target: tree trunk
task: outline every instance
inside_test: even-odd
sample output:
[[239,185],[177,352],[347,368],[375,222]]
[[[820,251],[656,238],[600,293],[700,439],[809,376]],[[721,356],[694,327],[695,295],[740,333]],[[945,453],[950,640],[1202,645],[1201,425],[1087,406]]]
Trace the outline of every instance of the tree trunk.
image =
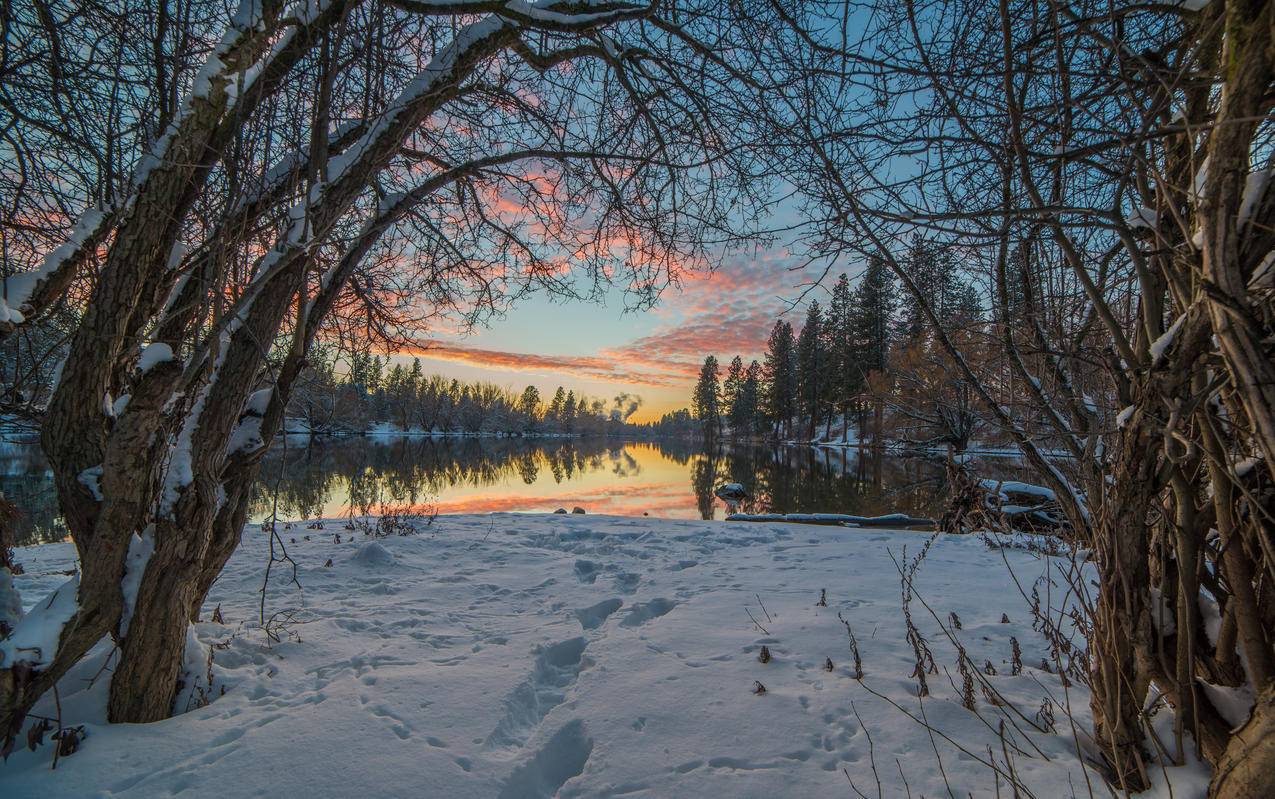
[[1267,799],[1275,795],[1275,686],[1258,696],[1252,715],[1247,723],[1232,735],[1229,746],[1216,764],[1208,795],[1213,799]]
[[884,420],[884,414],[883,401],[878,398],[874,405],[874,412],[873,423],[874,427],[873,436],[873,447],[878,450],[882,448],[882,443]]
[[1157,640],[1148,605],[1150,594],[1148,557],[1149,543],[1148,511],[1157,492],[1155,469],[1156,459],[1145,457],[1154,440],[1139,423],[1126,429],[1114,467],[1116,478],[1111,493],[1101,502],[1093,529],[1100,584],[1094,614],[1091,644],[1091,700],[1097,741],[1116,786],[1133,793],[1149,786],[1142,720],[1143,707],[1154,666]]
[[143,723],[165,719],[173,714],[187,638],[187,627],[201,597],[196,594],[211,532],[211,519],[187,519],[181,526],[168,522],[158,523],[156,531],[156,550],[149,560],[138,591],[128,632],[120,642],[120,659],[112,677],[107,717],[113,722]]

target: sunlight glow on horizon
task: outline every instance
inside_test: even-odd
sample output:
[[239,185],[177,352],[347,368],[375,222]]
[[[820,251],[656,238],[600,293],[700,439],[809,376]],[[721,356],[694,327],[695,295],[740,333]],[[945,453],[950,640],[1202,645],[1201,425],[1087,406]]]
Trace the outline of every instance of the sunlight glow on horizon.
[[485,381],[520,392],[527,384],[536,386],[547,403],[558,386],[592,398],[609,401],[619,393],[638,394],[644,402],[630,420],[638,423],[655,422],[665,413],[690,406],[692,390],[705,356],[716,355],[724,370],[734,356],[760,360],[774,322],[790,312],[786,301],[804,281],[786,249],[781,248],[745,258],[730,258],[712,273],[692,273],[649,311],[624,313],[605,303],[563,303],[547,296],[534,296],[488,324],[464,334],[438,332],[419,346],[396,351],[391,362],[407,363],[419,357],[423,371],[471,382]]

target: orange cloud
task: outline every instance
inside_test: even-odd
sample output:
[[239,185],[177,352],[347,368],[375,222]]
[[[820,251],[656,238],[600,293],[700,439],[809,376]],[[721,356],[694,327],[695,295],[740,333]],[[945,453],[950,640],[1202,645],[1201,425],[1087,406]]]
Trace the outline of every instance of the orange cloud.
[[635,371],[625,368],[627,364],[622,358],[593,356],[547,355],[486,349],[439,341],[430,341],[420,346],[403,350],[402,354],[469,364],[474,366],[521,371],[547,371],[636,385],[663,386],[676,386],[685,381],[677,375]]

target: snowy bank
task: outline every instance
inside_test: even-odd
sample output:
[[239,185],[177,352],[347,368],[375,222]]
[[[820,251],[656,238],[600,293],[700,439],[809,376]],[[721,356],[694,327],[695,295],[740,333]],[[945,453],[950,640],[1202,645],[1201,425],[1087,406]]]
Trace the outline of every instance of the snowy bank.
[[[7,796],[351,797],[712,797],[854,796],[849,780],[871,796],[906,796],[946,796],[945,777],[955,795],[993,796],[1008,751],[1015,771],[1039,798],[1084,792],[1086,781],[1062,706],[1069,701],[1081,726],[1089,725],[1085,689],[1039,667],[1049,654],[1001,554],[1025,587],[1059,563],[1017,550],[990,552],[977,537],[939,537],[917,573],[912,615],[937,664],[923,705],[919,703],[893,558],[912,560],[928,534],[770,523],[691,522],[578,515],[442,516],[420,534],[369,542],[335,521],[316,529],[297,522],[281,532],[299,566],[300,591],[276,568],[268,608],[294,613],[272,646],[254,622],[265,555],[263,536],[253,527],[210,596],[204,619],[219,605],[223,622],[197,624],[198,637],[214,652],[215,702],[159,724],[104,725],[104,679],[89,684],[102,665],[105,646],[65,677],[60,691],[64,723],[86,725],[83,748],[50,771],[51,748],[19,749],[0,770],[0,794]],[[28,603],[65,580],[74,551],[60,544],[17,550],[28,574],[17,579]],[[959,639],[980,674],[974,712],[962,706],[956,647],[939,627],[936,615]],[[865,676],[855,680],[849,637],[840,615],[854,630]],[[927,718],[940,733],[933,738],[904,712]],[[1174,787],[1177,798],[1198,795],[1184,779]],[[1014,640],[1021,649],[1021,674],[1013,664]],[[1033,726],[988,695],[1010,702]],[[35,711],[53,716],[52,696]],[[1055,724],[1040,718],[1046,698]]]

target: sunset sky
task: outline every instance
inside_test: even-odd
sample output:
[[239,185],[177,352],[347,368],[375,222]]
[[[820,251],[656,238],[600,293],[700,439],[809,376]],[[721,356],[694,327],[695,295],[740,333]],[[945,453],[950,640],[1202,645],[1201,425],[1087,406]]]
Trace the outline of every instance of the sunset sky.
[[[547,401],[557,385],[608,400],[622,392],[641,396],[644,403],[632,421],[651,421],[670,410],[688,406],[693,384],[705,355],[716,354],[724,369],[734,355],[760,359],[773,323],[810,282],[799,259],[780,246],[756,255],[751,253],[728,256],[715,274],[690,274],[679,289],[670,289],[653,311],[625,313],[619,290],[606,304],[554,301],[541,295],[525,299],[510,313],[467,335],[439,329],[429,349],[419,353],[425,372],[443,374],[466,380],[485,380],[519,389],[529,384],[537,386]],[[814,294],[822,300],[823,288]]]

